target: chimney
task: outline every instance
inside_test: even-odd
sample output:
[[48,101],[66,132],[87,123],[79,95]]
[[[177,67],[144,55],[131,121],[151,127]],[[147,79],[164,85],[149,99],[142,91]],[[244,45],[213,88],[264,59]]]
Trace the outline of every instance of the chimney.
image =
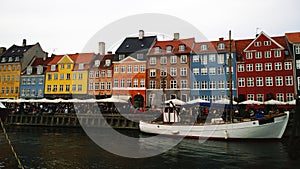
[[144,31],[143,30],[139,30],[139,38],[140,40],[143,39],[144,35]]
[[218,41],[223,41],[225,39],[222,37],[218,39],[220,40]]
[[22,46],[25,47],[26,45],[26,39],[23,39],[23,41]]
[[0,57],[6,50],[6,48],[4,47],[0,47]]
[[174,33],[174,40],[179,40],[179,33]]
[[112,51],[108,51],[107,54],[112,54]]
[[105,43],[103,42],[99,42],[99,53],[100,55],[104,55],[105,53]]

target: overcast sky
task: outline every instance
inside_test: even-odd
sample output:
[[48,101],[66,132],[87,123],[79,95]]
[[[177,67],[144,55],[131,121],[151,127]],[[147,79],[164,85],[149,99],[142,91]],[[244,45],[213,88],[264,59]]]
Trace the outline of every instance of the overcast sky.
[[27,44],[34,44],[39,42],[44,50],[50,53],[61,54],[81,52],[87,42],[96,33],[104,27],[117,20],[133,15],[147,13],[156,13],[165,14],[177,17],[188,22],[193,25],[210,40],[216,40],[220,37],[228,38],[228,30],[232,30],[232,36],[234,39],[249,38],[254,38],[257,28],[271,36],[284,35],[285,32],[293,32],[300,31],[300,0],[192,0],[88,0],[81,1],[69,0],[1,0],[0,5],[0,46],[9,47],[14,44],[18,45],[22,45],[22,39],[27,39]]

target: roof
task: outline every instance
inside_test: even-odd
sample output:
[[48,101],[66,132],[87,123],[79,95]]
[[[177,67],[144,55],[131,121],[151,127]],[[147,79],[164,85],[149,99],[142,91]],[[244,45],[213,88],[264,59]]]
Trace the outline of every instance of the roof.
[[300,43],[300,32],[295,32],[291,33],[286,33],[285,35],[290,43]]
[[252,39],[245,39],[241,40],[235,40],[236,51],[236,55],[238,56],[242,56],[243,54],[244,49],[254,40]]
[[134,53],[140,51],[144,52],[148,52],[148,51],[151,47],[153,43],[156,39],[158,37],[154,36],[146,36],[141,39],[140,39],[137,37],[127,37],[122,43],[116,51],[115,53],[118,54],[125,54]]
[[23,52],[24,53],[32,47],[35,45],[20,46],[14,45],[12,46],[1,55],[1,57],[6,56],[23,56]]
[[35,58],[34,62],[30,65],[33,67],[38,66],[40,65],[43,66],[47,66],[49,62],[54,58],[51,57],[48,57],[44,58]]
[[[195,53],[202,52],[206,53],[217,52],[225,52],[229,51],[229,43],[230,41],[229,40],[225,40],[221,39],[223,40],[215,41],[199,42],[195,43],[195,45],[193,49],[193,52],[197,52]],[[231,40],[231,48],[232,51],[236,51],[236,47],[235,42],[234,40]],[[224,43],[225,47],[224,49],[219,49],[218,46],[219,44],[223,43]],[[201,50],[201,45],[207,45],[207,50]]]
[[[167,46],[172,46],[172,52],[173,54],[186,53],[190,53],[193,48],[195,42],[195,38],[190,38],[186,39],[173,40],[161,41],[157,41],[153,46],[149,54],[150,55],[155,55],[159,54],[159,55],[163,54],[167,54],[166,50]],[[179,51],[179,46],[181,45],[185,45],[186,47],[184,51]],[[155,48],[158,47],[161,49],[159,53],[156,53]]]

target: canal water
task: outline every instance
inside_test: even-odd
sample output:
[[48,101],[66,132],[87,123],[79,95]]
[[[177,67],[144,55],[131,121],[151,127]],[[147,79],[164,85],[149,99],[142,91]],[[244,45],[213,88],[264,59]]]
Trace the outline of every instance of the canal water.
[[[158,168],[176,169],[179,168],[189,169],[200,168],[234,168],[232,169],[241,168],[300,168],[300,159],[291,159],[288,152],[289,148],[286,138],[280,141],[217,141],[210,140],[203,142],[196,139],[184,139],[178,144],[169,150],[161,154],[152,157],[144,158],[129,158],[123,157],[107,152],[92,141],[81,128],[51,128],[29,127],[12,127],[7,129],[11,140],[24,168],[51,169],[64,169],[68,168],[77,169],[97,169],[102,168],[106,169],[115,168],[119,169]],[[17,168],[17,162],[14,157],[1,130],[0,131],[0,168]],[[135,138],[146,138],[153,136],[144,134],[136,130],[118,130],[119,132]],[[165,137],[166,144],[174,138]]]

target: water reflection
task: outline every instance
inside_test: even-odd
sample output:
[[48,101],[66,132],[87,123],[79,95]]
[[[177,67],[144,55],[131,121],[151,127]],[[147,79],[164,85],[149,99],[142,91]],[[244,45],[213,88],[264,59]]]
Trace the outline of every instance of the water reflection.
[[[92,168],[188,168],[281,168],[298,168],[300,163],[289,159],[285,142],[279,141],[258,141],[239,141],[235,142],[215,141],[208,140],[200,145],[198,139],[184,139],[176,146],[162,154],[152,157],[138,159],[121,157],[110,153],[97,146],[81,129],[64,128],[54,128],[56,129],[25,127],[21,128],[15,128],[8,131],[12,142],[25,168],[45,168],[49,169],[53,168],[57,169],[62,168],[76,168],[81,169]],[[120,133],[126,134],[132,137],[139,138],[134,147],[142,152],[153,151],[164,148],[166,145],[174,143],[174,138],[170,137],[161,137],[157,138],[151,142],[145,142],[144,139],[153,137],[150,135],[142,134],[137,131],[127,130],[121,130]],[[12,154],[2,133],[0,136],[0,168],[17,168],[17,163]],[[105,132],[100,137],[105,138]]]

